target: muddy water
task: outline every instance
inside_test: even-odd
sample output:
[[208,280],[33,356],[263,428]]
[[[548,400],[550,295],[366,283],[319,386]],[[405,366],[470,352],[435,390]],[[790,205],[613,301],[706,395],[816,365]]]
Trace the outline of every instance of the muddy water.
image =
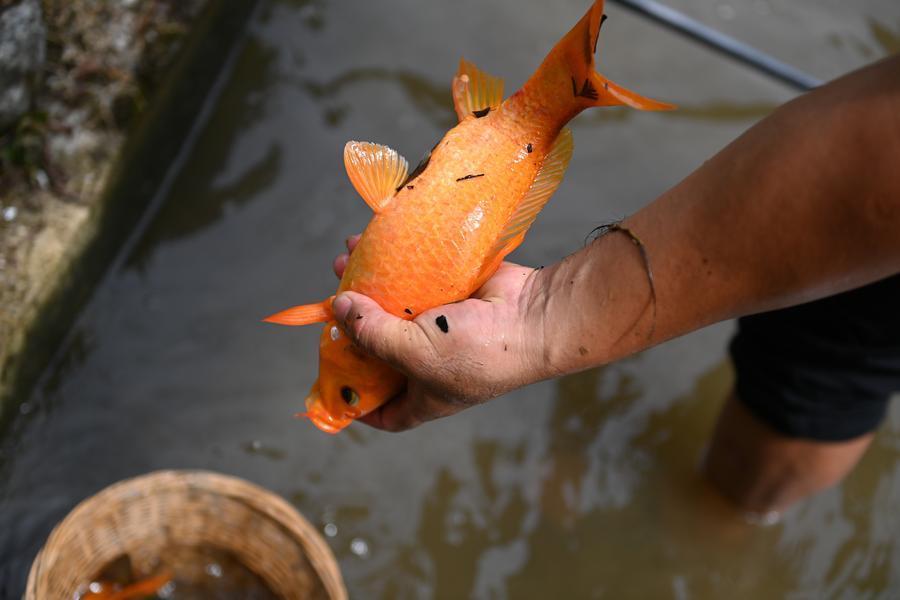
[[[401,435],[385,434],[356,425],[335,438],[291,418],[315,376],[317,331],[264,327],[257,319],[292,303],[320,300],[336,286],[329,265],[346,235],[361,230],[370,213],[346,181],[339,154],[346,139],[386,142],[414,161],[453,123],[448,84],[460,54],[507,79],[508,92],[521,84],[556,38],[581,15],[588,2],[465,1],[424,7],[420,2],[337,3],[272,0],[256,16],[220,96],[156,217],[93,298],[43,385],[26,404],[6,441],[0,485],[0,598],[20,595],[29,563],[52,526],[78,501],[114,481],[159,468],[208,468],[244,477],[285,495],[327,535],[354,597],[674,598],[889,597],[900,594],[897,505],[900,500],[900,413],[894,411],[860,466],[843,485],[793,510],[777,526],[750,526],[736,517],[696,476],[696,466],[731,376],[724,349],[733,326],[720,324],[602,369],[530,387],[463,414]],[[641,114],[615,109],[583,115],[574,124],[576,151],[567,179],[515,257],[526,264],[548,264],[576,248],[594,225],[630,213],[674,183],[773,107],[791,97],[789,90],[610,6],[600,47],[602,71],[618,82],[685,107],[679,114]],[[900,24],[893,0],[865,3],[752,1],[712,4],[683,0],[675,5],[827,79],[897,49]]]

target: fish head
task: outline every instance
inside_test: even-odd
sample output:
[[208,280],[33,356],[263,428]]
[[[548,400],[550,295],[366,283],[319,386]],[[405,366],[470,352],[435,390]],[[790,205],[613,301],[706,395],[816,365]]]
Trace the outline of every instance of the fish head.
[[334,321],[327,322],[320,339],[319,378],[313,386],[306,400],[306,416],[320,429],[328,433],[337,433],[356,419],[378,408],[401,390],[405,380],[404,376],[382,361],[367,354],[347,337]]

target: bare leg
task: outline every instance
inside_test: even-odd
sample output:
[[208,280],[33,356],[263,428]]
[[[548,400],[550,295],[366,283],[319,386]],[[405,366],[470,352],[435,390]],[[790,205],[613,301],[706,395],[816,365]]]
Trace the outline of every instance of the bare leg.
[[873,433],[842,442],[824,442],[790,437],[778,432],[755,416],[740,402],[732,391],[718,420],[710,448],[703,467],[706,477],[727,497],[733,501],[743,510],[759,514],[782,511],[792,504],[840,482],[857,463],[871,442]]

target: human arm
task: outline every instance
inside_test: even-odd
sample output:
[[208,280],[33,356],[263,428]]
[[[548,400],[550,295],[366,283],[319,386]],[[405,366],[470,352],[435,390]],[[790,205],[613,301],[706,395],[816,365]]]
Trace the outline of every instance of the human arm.
[[[562,373],[593,365],[594,357],[571,356],[571,348],[591,340],[598,348],[597,362],[606,363],[651,345],[725,319],[805,302],[875,281],[900,270],[900,59],[899,55],[849,75],[782,106],[697,169],[689,177],[622,223],[642,239],[654,273],[657,300],[656,323],[651,323],[646,276],[638,255],[624,236],[607,237],[540,275],[548,303],[544,310],[550,316],[570,306],[582,306],[581,317],[555,321],[546,341],[547,362]],[[569,291],[566,286],[572,280],[584,282]]]
[[[366,297],[351,293],[335,302],[336,315],[350,315],[343,325],[361,346],[398,366],[410,376],[409,390],[365,420],[376,426],[397,431],[449,413],[534,381],[607,363],[649,346],[724,319],[799,303],[862,285],[900,271],[900,57],[893,57],[822,87],[779,108],[665,194],[621,224],[641,239],[654,276],[655,311],[647,272],[637,247],[627,235],[612,232],[553,266],[537,271],[507,264],[469,301],[427,311],[411,323],[386,314]],[[438,315],[445,315],[451,330],[444,334],[435,322]]]

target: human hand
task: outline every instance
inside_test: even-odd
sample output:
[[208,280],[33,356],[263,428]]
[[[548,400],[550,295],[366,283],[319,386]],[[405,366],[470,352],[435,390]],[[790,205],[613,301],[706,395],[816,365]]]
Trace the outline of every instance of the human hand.
[[[388,431],[400,431],[414,427],[426,421],[449,415],[545,377],[542,347],[543,325],[540,296],[532,293],[538,270],[504,262],[498,271],[470,299],[426,311],[409,321],[387,313],[373,300],[359,293],[347,292],[338,296],[332,305],[335,318],[354,342],[368,352],[384,360],[408,376],[407,390],[359,420],[371,426]],[[342,254],[334,260],[334,272],[341,278],[350,254]],[[352,251],[359,239],[358,235],[347,239],[348,251]]]

